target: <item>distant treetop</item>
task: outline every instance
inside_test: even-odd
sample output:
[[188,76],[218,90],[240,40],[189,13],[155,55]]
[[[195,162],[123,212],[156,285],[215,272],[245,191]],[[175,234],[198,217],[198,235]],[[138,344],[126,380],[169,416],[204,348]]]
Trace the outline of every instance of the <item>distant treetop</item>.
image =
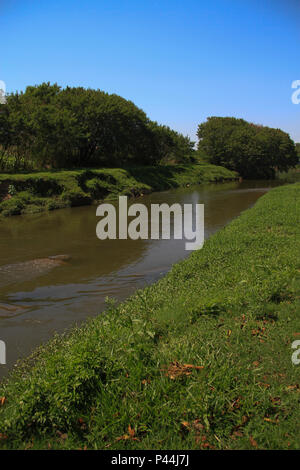
[[274,177],[276,171],[286,171],[290,168],[296,166],[298,162],[298,158],[295,144],[288,134],[279,129],[271,128],[251,123],[244,120],[231,117],[209,117],[206,122],[199,125],[197,135],[199,139],[198,150],[205,155],[210,162],[239,172],[243,177],[252,178],[270,178]]

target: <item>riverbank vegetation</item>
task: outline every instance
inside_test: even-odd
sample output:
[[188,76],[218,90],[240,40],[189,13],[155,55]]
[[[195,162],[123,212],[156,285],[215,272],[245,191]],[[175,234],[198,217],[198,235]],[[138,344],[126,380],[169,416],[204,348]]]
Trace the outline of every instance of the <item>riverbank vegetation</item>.
[[64,88],[48,82],[26,88],[25,92],[12,93],[7,96],[5,102],[0,104],[0,172],[12,173],[52,169],[69,169],[87,167],[98,168],[109,167],[124,168],[128,166],[135,166],[196,163],[194,161],[204,161],[236,171],[245,178],[272,178],[277,171],[287,171],[299,162],[299,144],[295,144],[288,134],[279,129],[275,129],[230,117],[210,117],[198,127],[198,151],[194,150],[194,144],[190,138],[152,120],[132,102],[114,94],[108,94],[103,91],[78,87],[68,87]]
[[56,84],[43,83],[36,86],[28,86],[24,92],[8,94],[5,104],[0,104],[0,170],[8,172],[39,170],[48,168],[101,167],[123,167],[127,165],[151,165],[159,163],[187,163],[191,161],[194,143],[187,137],[167,127],[150,120],[145,113],[132,102],[114,94],[109,94],[99,90],[87,89],[80,87],[67,87],[63,89]]
[[286,172],[278,172],[276,175],[275,179],[284,183],[293,183],[300,182],[300,164],[295,167],[296,168],[290,169]]
[[0,448],[86,449],[299,449],[300,420],[299,401],[299,366],[291,362],[293,340],[299,339],[300,323],[299,310],[300,304],[299,257],[295,255],[300,251],[299,214],[300,183],[274,188],[248,210],[205,242],[203,249],[195,252],[187,259],[173,266],[172,270],[157,283],[139,291],[124,303],[117,305],[110,301],[105,313],[64,335],[56,337],[16,369],[0,389]]
[[207,121],[199,125],[197,135],[199,139],[198,152],[200,155],[204,155],[209,162],[218,165],[237,171],[241,176],[248,179],[265,178],[274,178],[276,172],[285,172],[297,165],[299,161],[299,147],[293,141],[288,134],[279,129],[270,128],[265,126],[250,123],[242,119],[238,119],[231,117],[209,117]]
[[203,164],[169,165],[119,168],[107,169],[76,169],[71,171],[55,170],[51,171],[19,174],[0,174],[0,216],[5,216],[33,213],[67,207],[92,204],[95,200],[114,199],[119,195],[136,196],[151,192],[184,186],[210,182],[229,181],[237,178],[237,174],[224,168],[209,164]]

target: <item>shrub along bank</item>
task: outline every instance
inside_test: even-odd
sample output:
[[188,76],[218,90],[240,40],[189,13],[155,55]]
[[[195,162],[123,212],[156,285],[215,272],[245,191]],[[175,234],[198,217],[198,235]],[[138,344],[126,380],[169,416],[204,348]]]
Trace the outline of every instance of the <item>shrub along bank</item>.
[[53,171],[24,174],[0,174],[0,216],[7,216],[38,212],[60,208],[91,204],[95,201],[107,199],[114,199],[119,195],[137,196],[146,193],[183,186],[210,182],[227,181],[237,179],[237,173],[218,166],[203,163],[201,164],[194,164],[145,167],[132,167],[124,169],[119,168],[109,169],[85,169],[69,171]]

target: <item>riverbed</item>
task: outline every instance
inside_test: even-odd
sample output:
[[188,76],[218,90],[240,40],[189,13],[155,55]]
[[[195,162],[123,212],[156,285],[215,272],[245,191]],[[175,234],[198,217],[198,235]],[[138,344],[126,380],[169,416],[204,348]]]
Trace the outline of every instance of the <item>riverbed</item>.
[[[185,250],[185,240],[99,240],[96,236],[96,226],[99,219],[96,215],[96,205],[55,211],[46,213],[8,218],[0,224],[0,338],[6,343],[7,365],[0,365],[0,378],[4,377],[17,360],[29,354],[35,347],[51,338],[55,332],[62,332],[89,317],[100,314],[105,308],[106,297],[123,300],[136,290],[156,281],[168,271],[174,264],[192,253]],[[192,203],[205,204],[205,238],[210,236],[255,203],[257,199],[278,183],[267,181],[249,181],[204,185],[156,193],[130,200],[129,205],[136,202],[143,203],[149,208],[151,204],[166,203],[170,205],[174,203],[187,204]],[[50,269],[41,266],[37,271],[35,262],[31,265],[30,261],[67,253],[71,258]]]

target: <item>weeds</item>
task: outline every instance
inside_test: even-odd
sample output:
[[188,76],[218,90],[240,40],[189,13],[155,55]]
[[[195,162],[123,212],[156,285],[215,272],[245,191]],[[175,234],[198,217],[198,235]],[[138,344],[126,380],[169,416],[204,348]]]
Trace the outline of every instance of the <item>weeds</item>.
[[[154,167],[137,167],[125,169],[86,169],[70,171],[51,171],[12,175],[13,174],[0,174],[0,216],[8,216],[47,210],[91,204],[96,201],[117,199],[118,195],[137,196],[153,191],[194,184],[236,179],[236,173],[221,167],[207,164],[181,165]],[[31,197],[23,198],[24,192],[30,193]]]

